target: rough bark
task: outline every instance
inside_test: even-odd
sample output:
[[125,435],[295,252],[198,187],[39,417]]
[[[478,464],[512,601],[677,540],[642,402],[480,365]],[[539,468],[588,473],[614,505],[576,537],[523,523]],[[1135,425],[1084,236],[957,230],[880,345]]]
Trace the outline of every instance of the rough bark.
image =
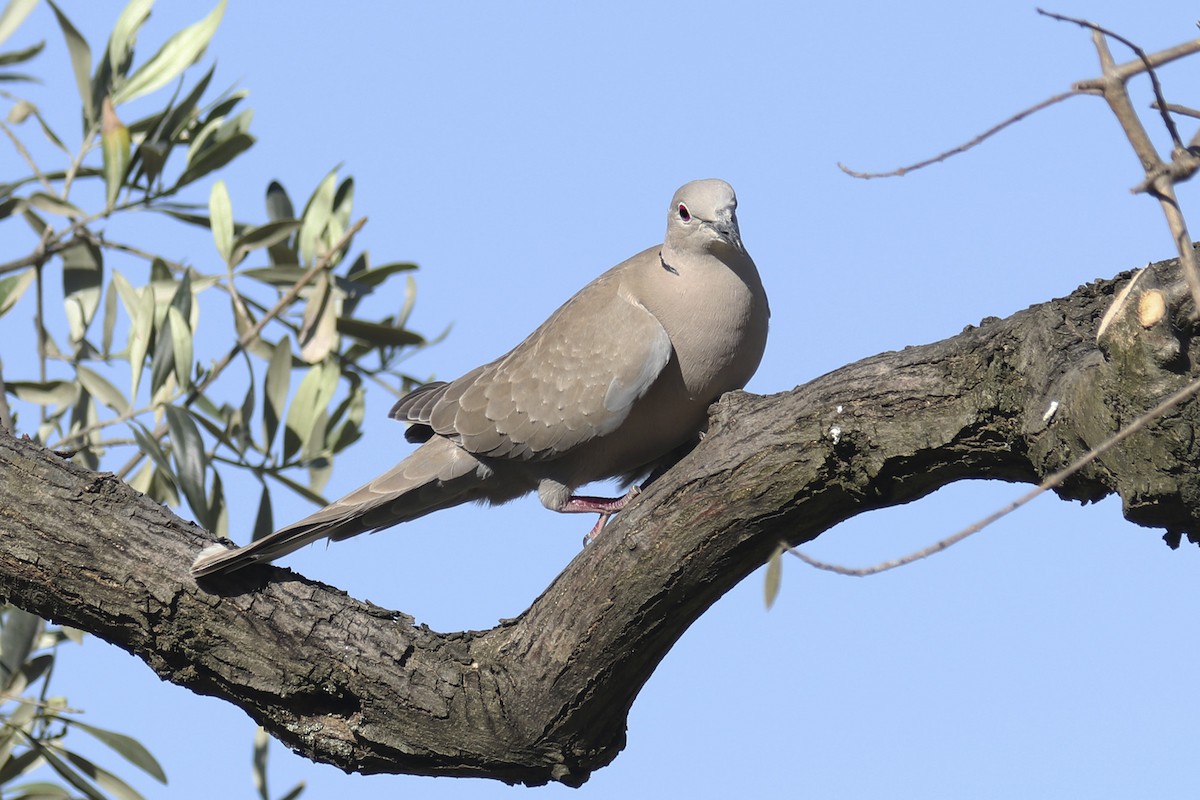
[[[1197,373],[1197,349],[1178,309],[1154,320],[1152,293],[1179,296],[1177,266],[1167,261],[1148,270],[1097,344],[1098,323],[1129,275],[1085,285],[1068,297],[972,327],[945,341],[867,358],[780,395],[729,395],[715,407],[708,437],[577,556],[522,616],[486,631],[434,632],[405,615],[356,600],[281,568],[252,568],[202,591],[186,573],[190,561],[211,537],[108,475],[91,473],[31,443],[0,435],[0,595],[30,612],[87,630],[135,654],[166,680],[235,703],[289,745],[310,757],[354,771],[484,776],[511,782],[580,784],[624,747],[627,711],[647,677],[686,628],[713,602],[766,559],[779,542],[803,543],[856,513],[913,500],[960,478],[993,478],[1032,482],[1070,462]],[[1196,420],[1200,405],[1192,400],[1072,478],[1058,493],[1087,501],[1118,491],[1130,520],[1166,529],[1170,544],[1197,530]]]

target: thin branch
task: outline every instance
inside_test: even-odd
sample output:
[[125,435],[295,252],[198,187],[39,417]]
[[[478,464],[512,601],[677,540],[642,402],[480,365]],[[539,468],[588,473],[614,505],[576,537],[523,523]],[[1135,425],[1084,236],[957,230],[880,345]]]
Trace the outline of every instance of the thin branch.
[[[1127,46],[1136,55],[1148,74],[1162,119],[1170,135],[1175,148],[1182,148],[1183,144],[1177,128],[1169,112],[1166,108],[1167,104],[1154,66],[1143,49],[1128,39],[1095,23],[1079,18],[1075,18],[1051,12],[1038,8],[1037,13],[1059,21],[1070,22],[1116,40]],[[1122,83],[1128,78],[1121,78]]]
[[[1200,119],[1200,110],[1177,104],[1172,103],[1168,103],[1164,106],[1169,112],[1183,116],[1187,116],[1193,118]],[[1158,100],[1151,104],[1151,108],[1159,109]]]
[[840,162],[836,165],[845,173],[853,177],[863,179],[898,177],[948,159],[977,146],[1006,128],[1039,111],[1074,96],[1093,93],[1092,91],[1074,88],[1067,92],[1055,95],[1015,114],[965,143],[925,160],[887,172],[861,172],[853,170]]
[[81,144],[80,149],[70,165],[63,179],[62,198],[67,200],[72,183],[82,167],[84,160],[92,148],[95,137],[99,130],[99,123],[93,123],[88,128]]

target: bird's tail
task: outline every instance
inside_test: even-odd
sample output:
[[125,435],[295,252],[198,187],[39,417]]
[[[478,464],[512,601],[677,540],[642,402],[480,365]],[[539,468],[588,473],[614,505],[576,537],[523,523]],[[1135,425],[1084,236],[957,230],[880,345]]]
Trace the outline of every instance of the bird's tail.
[[192,564],[191,574],[198,578],[232,572],[255,563],[270,562],[321,538],[340,540],[368,531],[374,531],[416,518],[430,512],[479,498],[487,470],[475,457],[447,439],[434,437],[389,471],[331,504],[303,519],[240,548],[232,549],[214,545],[202,551]]

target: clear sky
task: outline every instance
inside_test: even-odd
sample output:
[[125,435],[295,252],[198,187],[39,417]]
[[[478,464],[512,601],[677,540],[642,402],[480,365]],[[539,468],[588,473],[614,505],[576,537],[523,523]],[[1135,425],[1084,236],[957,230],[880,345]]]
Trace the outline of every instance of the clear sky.
[[[238,218],[262,222],[265,184],[279,178],[299,199],[336,163],[356,177],[356,211],[371,218],[359,241],[376,259],[420,262],[416,330],[451,335],[409,362],[414,374],[451,378],[506,351],[591,277],[661,238],[668,198],[687,179],[721,176],[737,188],[743,239],[759,265],[774,311],[768,352],[749,390],[777,393],[876,352],[942,339],[989,315],[1002,316],[1173,252],[1157,205],[1127,190],[1141,179],[1136,160],[1100,99],[1080,97],[1035,116],[964,156],[898,180],[853,181],[835,165],[886,170],[937,153],[1098,70],[1087,33],[1036,15],[1033,3],[642,3],[270,3],[233,0],[207,57],[219,65],[215,85],[249,88],[258,145],[225,174]],[[1196,548],[1168,551],[1155,532],[1123,522],[1116,500],[1084,508],[1048,496],[947,553],[868,580],[828,576],[788,560],[779,603],[764,611],[761,570],[724,598],[682,638],[633,706],[626,751],[582,788],[511,789],[493,781],[346,775],[274,747],[270,774],[276,794],[303,778],[311,798],[670,797],[1180,797],[1200,794],[1200,775],[1188,753],[1200,716],[1191,668],[1200,660]],[[380,535],[298,553],[287,565],[441,630],[483,628],[521,612],[576,553],[589,520],[551,514],[530,497],[500,509],[455,508]],[[148,797],[250,797],[251,721],[238,709],[160,681],[140,662],[95,639],[62,652],[54,686],[93,722],[140,737],[164,763],[169,789],[132,777]],[[907,507],[864,515],[825,534],[808,553],[857,566],[877,562],[947,535],[1019,495],[1022,486],[962,484]],[[1197,36],[1195,3],[1059,0],[1050,10],[1089,17],[1154,50]],[[42,6],[9,45],[49,42],[35,69],[51,81],[30,95],[70,131],[77,101],[54,16]],[[334,496],[385,470],[407,451],[400,427],[383,419],[392,399],[381,392],[368,397],[369,436],[338,466],[327,492]],[[141,58],[214,3],[161,0],[139,41]],[[122,3],[64,0],[63,7],[99,52]],[[179,237],[177,225],[144,218],[169,255],[214,269],[215,250]],[[1162,72],[1169,99],[1198,106],[1200,58]],[[275,505],[279,522],[312,510],[296,499]],[[243,497],[241,530],[247,538],[254,505]],[[3,353],[8,374],[21,356],[11,344]],[[4,174],[19,167],[10,150],[0,160]],[[1191,186],[1182,197],[1200,227]]]

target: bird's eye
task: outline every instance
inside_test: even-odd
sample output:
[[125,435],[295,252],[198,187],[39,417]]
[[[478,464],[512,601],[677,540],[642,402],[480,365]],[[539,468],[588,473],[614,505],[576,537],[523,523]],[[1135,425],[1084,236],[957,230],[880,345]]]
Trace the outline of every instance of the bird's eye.
[[685,222],[690,222],[691,216],[686,206],[681,203],[678,207],[678,213],[681,220]]

